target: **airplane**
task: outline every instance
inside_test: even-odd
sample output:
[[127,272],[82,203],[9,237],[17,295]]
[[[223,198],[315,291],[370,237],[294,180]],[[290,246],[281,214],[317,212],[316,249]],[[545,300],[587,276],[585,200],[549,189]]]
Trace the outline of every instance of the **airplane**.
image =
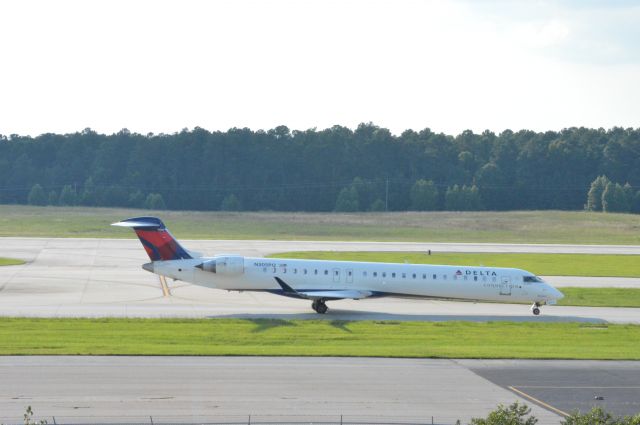
[[141,265],[144,270],[176,280],[187,282],[206,287],[231,291],[261,291],[293,298],[311,300],[313,311],[324,315],[328,309],[326,302],[344,299],[356,300],[386,296],[433,299],[519,303],[532,303],[531,310],[534,315],[539,315],[541,306],[546,304],[553,305],[564,295],[537,276],[524,270],[512,268],[361,262],[271,258],[256,258],[225,254],[212,257],[205,257],[182,247],[158,217],[136,217],[123,220],[111,225],[133,228],[152,262]]

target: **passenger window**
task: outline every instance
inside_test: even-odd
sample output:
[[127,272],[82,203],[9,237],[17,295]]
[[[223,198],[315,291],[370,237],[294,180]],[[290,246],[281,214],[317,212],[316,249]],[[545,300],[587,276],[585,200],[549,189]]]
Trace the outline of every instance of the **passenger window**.
[[318,270],[316,268],[314,271],[315,276],[316,275],[318,274]]
[[432,278],[433,276],[433,280],[436,280],[437,279],[437,275],[435,274],[433,274]]
[[414,272],[412,275],[413,280],[414,279],[416,279],[416,275]]
[[422,278],[422,279],[426,279],[427,278],[425,273],[424,275],[423,273]]
[[367,275],[367,271],[363,271],[363,276],[366,277]]
[[326,275],[328,275],[328,270],[325,270],[324,273]]
[[377,272],[373,272],[373,277],[377,277]]
[[339,271],[337,269],[335,272],[334,270],[334,275],[337,276],[339,275]]
[[382,276],[383,278],[386,277],[386,272],[382,272]]
[[306,276],[307,272],[307,269],[304,269],[303,271],[303,275],[304,273]]
[[396,273],[394,271],[391,276],[393,277],[391,278],[395,278],[396,277]]
[[298,269],[294,268],[293,273],[296,274],[297,274],[297,270]]
[[477,276],[474,276],[474,281],[477,281],[478,280]]
[[443,275],[443,280],[447,280],[447,275]]

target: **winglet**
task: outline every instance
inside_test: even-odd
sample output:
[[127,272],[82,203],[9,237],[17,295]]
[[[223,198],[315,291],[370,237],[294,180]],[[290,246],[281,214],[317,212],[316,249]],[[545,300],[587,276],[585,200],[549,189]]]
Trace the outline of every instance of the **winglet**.
[[275,279],[282,289],[286,294],[298,294],[298,292],[291,287],[278,277],[275,277]]

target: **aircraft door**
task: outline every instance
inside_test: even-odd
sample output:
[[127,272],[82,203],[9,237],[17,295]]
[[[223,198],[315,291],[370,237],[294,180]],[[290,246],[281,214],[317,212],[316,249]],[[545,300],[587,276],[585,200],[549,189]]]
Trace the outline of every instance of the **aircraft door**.
[[500,291],[500,295],[511,295],[511,280],[509,276],[502,276],[501,279]]
[[333,270],[333,282],[335,283],[339,283],[340,281],[340,269],[336,268],[334,269]]
[[353,283],[353,270],[351,269],[347,269],[346,272],[346,283]]

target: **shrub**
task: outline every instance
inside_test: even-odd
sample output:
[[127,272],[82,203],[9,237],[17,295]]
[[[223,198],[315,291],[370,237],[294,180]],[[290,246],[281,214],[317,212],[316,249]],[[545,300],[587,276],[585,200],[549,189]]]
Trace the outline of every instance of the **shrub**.
[[31,205],[37,205],[42,206],[47,204],[47,196],[44,190],[41,185],[35,184],[32,188],[28,196],[28,203]]

